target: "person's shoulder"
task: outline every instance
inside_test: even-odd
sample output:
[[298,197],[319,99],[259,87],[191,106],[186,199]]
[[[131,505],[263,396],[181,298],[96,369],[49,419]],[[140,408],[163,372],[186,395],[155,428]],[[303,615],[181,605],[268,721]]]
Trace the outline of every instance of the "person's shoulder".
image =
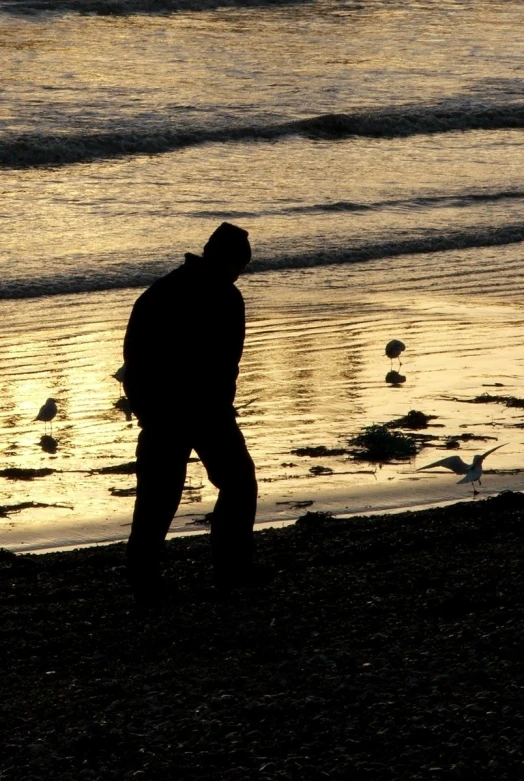
[[148,302],[163,295],[177,285],[177,284],[183,277],[183,266],[179,266],[167,274],[156,279],[139,297],[136,302],[141,301]]
[[145,318],[150,318],[157,311],[163,308],[161,305],[166,296],[166,286],[164,281],[166,276],[156,280],[138,296],[133,305],[129,323],[136,323],[140,322]]
[[185,278],[185,269],[183,264],[165,275],[159,278],[151,285],[150,290],[159,291],[159,292],[171,289],[180,283]]

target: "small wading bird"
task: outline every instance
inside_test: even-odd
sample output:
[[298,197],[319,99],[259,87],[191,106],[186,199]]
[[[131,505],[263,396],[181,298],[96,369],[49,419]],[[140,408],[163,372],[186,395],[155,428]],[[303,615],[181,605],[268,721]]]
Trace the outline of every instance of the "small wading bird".
[[457,484],[472,483],[473,491],[473,496],[479,493],[476,489],[474,483],[477,482],[481,485],[481,478],[483,470],[483,462],[485,458],[496,450],[504,446],[503,444],[490,449],[486,453],[479,455],[475,455],[471,464],[466,464],[461,457],[457,455],[448,457],[432,463],[416,470],[419,471],[428,469],[439,466],[445,467],[459,475],[465,475],[462,479],[457,482]]
[[51,428],[51,434],[52,432],[52,421],[57,413],[57,408],[55,399],[51,398],[48,398],[45,403],[40,409],[35,419],[37,421],[43,421],[45,424],[45,432],[47,432],[47,424],[49,421]]
[[405,344],[399,340],[395,339],[388,342],[385,349],[385,353],[388,358],[390,358],[392,369],[393,363],[393,359],[398,359],[399,370],[402,364],[400,360],[400,355],[405,349]]
[[126,365],[124,362],[116,372],[111,375],[111,376],[119,382],[120,386],[120,393],[122,393],[122,384],[124,380],[126,371]]

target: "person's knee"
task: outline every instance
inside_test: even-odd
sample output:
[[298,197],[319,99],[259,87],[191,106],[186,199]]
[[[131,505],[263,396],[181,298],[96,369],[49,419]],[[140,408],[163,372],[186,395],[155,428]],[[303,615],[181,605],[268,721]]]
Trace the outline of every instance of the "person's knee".
[[243,461],[238,470],[239,476],[247,485],[251,485],[256,488],[257,484],[255,464],[254,463],[250,456]]
[[256,494],[258,489],[254,464],[244,463],[239,465],[230,465],[219,470],[215,470],[208,473],[209,478],[214,485],[221,491],[240,493],[247,495]]

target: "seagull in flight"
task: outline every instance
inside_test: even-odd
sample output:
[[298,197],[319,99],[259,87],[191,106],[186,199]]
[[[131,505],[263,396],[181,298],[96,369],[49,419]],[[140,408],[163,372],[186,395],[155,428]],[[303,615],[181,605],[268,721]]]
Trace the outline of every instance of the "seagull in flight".
[[399,370],[402,364],[400,360],[400,356],[402,352],[406,349],[405,345],[401,340],[393,339],[387,343],[385,349],[385,353],[388,358],[390,358],[391,364],[391,369],[393,364],[393,359],[398,359],[399,366]]
[[477,482],[481,485],[481,478],[483,470],[483,462],[486,457],[506,444],[505,443],[489,450],[483,454],[475,455],[471,464],[465,463],[461,457],[457,455],[448,457],[419,468],[415,471],[420,471],[439,466],[445,467],[459,475],[465,475],[462,479],[457,482],[457,484],[463,484],[471,482],[473,489],[473,496],[479,493],[476,489],[474,483]]
[[43,421],[45,424],[45,430],[47,433],[47,423],[49,422],[51,426],[51,434],[52,432],[52,421],[57,413],[57,407],[56,402],[54,398],[48,398],[45,404],[41,407],[35,420],[39,421]]

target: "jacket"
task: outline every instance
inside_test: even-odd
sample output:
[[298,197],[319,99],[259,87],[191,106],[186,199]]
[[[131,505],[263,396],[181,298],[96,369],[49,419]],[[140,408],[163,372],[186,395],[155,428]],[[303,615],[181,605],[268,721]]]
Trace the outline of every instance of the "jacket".
[[220,277],[211,262],[188,253],[182,266],[156,281],[138,298],[133,307],[124,339],[124,359],[126,366],[124,388],[132,410],[141,425],[174,416],[231,410],[236,392],[236,385],[245,337],[245,309],[242,295],[233,283]]

